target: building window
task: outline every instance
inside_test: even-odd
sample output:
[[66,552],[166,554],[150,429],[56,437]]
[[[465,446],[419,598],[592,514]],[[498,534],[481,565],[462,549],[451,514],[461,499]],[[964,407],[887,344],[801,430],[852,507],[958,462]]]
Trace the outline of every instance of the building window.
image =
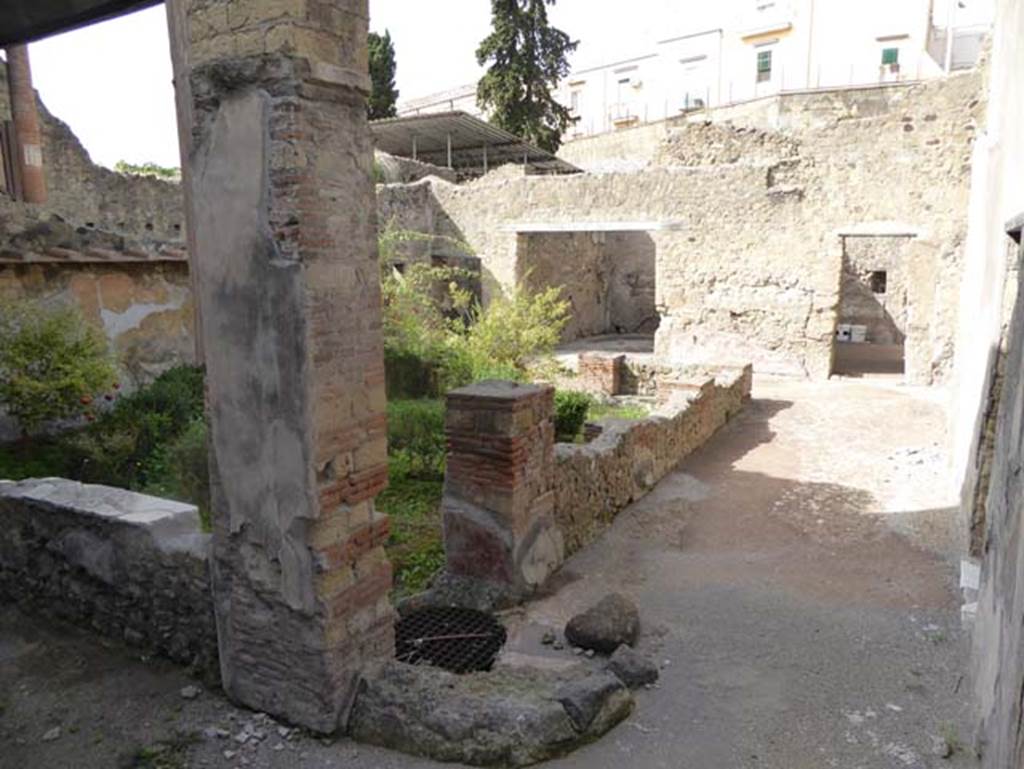
[[771,80],[772,60],[772,51],[761,51],[757,52],[757,71],[756,82],[766,82]]
[[885,294],[887,289],[887,271],[874,271],[870,273],[869,280],[870,289],[875,294]]
[[882,50],[882,65],[891,67],[898,66],[899,50],[898,48],[886,48]]
[[570,110],[574,113],[578,113],[579,109],[580,95],[580,90],[572,90],[570,96]]

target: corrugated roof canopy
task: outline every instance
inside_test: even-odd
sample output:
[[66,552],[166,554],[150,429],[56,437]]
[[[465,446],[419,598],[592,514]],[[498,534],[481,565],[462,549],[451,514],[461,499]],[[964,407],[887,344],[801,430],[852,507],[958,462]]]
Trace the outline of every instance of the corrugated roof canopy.
[[580,169],[529,143],[511,133],[461,111],[453,111],[384,119],[371,122],[370,126],[376,148],[382,151],[396,156],[410,158],[440,166],[450,166],[463,176],[481,175],[489,169],[505,163],[525,164],[547,173],[578,173]]

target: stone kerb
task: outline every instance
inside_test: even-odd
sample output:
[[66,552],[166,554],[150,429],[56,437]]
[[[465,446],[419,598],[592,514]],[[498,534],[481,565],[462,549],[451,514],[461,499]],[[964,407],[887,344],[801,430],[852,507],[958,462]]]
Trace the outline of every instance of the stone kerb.
[[194,506],[119,489],[56,478],[0,482],[0,597],[29,609],[84,625],[106,635],[217,674],[217,639],[209,577],[210,536],[201,532],[198,512]]
[[526,385],[490,380],[449,392],[447,399],[446,429],[448,452],[442,511],[448,575],[483,583],[508,603],[520,600],[536,590],[563,561],[564,547],[554,523],[553,456],[553,388],[545,385]]

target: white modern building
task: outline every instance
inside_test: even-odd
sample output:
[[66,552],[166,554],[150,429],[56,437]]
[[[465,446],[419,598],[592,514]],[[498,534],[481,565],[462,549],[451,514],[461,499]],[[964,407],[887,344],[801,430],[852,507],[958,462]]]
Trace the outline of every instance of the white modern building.
[[[993,0],[719,0],[721,25],[688,31],[653,42],[646,53],[627,59],[573,71],[559,87],[558,97],[573,113],[574,124],[566,139],[611,131],[675,116],[690,110],[741,102],[781,92],[927,79],[974,65],[992,20]],[[474,84],[400,104],[399,115],[458,110],[478,115]]]

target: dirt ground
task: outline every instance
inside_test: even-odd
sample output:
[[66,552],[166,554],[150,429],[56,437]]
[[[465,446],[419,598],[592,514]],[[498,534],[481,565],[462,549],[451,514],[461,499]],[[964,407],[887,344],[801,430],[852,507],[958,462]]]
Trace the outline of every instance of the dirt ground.
[[[964,676],[966,640],[960,620],[953,554],[958,544],[944,451],[943,393],[864,379],[813,383],[757,380],[751,406],[646,497],[621,514],[607,535],[566,563],[549,594],[507,618],[511,631],[506,662],[538,661],[555,665],[580,659],[539,644],[539,637],[612,589],[625,593],[638,602],[644,627],[638,648],[659,662],[662,677],[656,688],[639,691],[634,715],[596,743],[550,765],[557,767],[864,769],[972,766],[966,710],[969,685]],[[180,669],[78,630],[4,609],[0,611],[0,767],[395,767],[435,766],[430,762],[342,740],[320,740],[233,706],[215,690],[181,691],[196,684]]]

